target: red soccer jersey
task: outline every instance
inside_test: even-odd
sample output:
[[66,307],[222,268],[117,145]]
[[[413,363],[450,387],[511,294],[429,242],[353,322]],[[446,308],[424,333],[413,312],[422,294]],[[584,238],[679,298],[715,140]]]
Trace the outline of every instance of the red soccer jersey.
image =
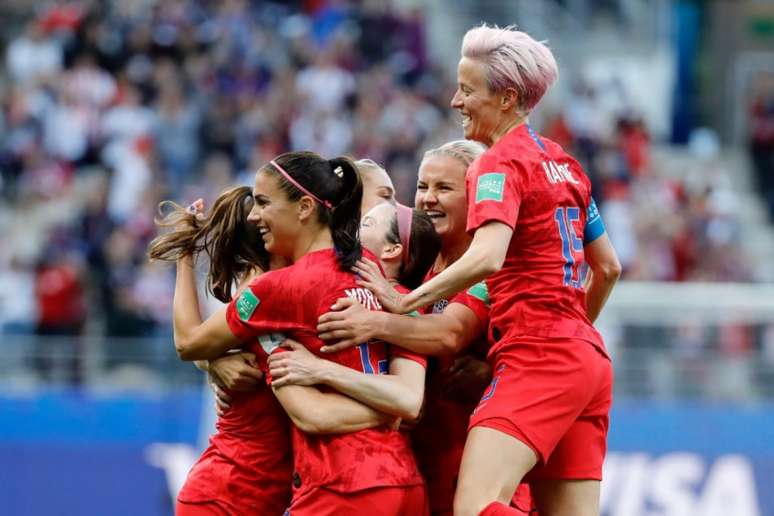
[[[390,354],[390,358],[406,358],[414,361],[426,368],[428,364],[428,360],[426,356],[416,353],[396,345],[389,344]],[[408,294],[412,290],[399,284],[394,285],[395,290],[402,294]],[[413,312],[408,315],[417,316],[418,312]]]
[[587,318],[585,310],[585,292],[583,287],[584,237],[589,208],[593,206],[590,182],[579,164],[554,142],[536,135],[526,123],[508,133],[469,166],[466,177],[468,207],[467,230],[471,233],[488,222],[502,222],[514,230],[503,268],[486,280],[491,301],[489,336],[493,345],[489,354],[496,354],[500,344],[514,343],[524,336],[547,338],[571,338],[589,341],[604,352],[602,340]]
[[[488,347],[485,335],[489,313],[489,303],[486,285],[482,282],[465,291],[459,292],[450,299],[439,300],[426,310],[426,313],[442,313],[450,303],[458,303],[466,306],[475,313],[481,324],[482,338],[467,349],[455,356],[435,357],[430,359],[427,375],[424,415],[412,433],[412,441],[419,465],[427,481],[431,510],[434,514],[452,510],[457,477],[466,440],[469,417],[476,406],[484,389],[469,400],[452,399],[444,395],[443,388],[449,369],[457,358],[468,355],[485,361]],[[425,278],[425,283],[437,274],[430,271]]]
[[[303,344],[316,355],[323,356],[319,350],[324,343],[316,336],[318,317],[327,312],[338,298],[346,296],[358,299],[367,309],[380,310],[381,306],[370,291],[357,286],[353,273],[340,271],[333,249],[328,249],[307,254],[291,266],[264,274],[257,278],[227,307],[227,320],[234,335],[245,340],[276,332],[281,333]],[[304,433],[292,427],[295,469],[304,489],[321,486],[340,492],[352,492],[373,487],[386,486],[417,485],[423,482],[408,442],[401,432],[384,427],[337,435],[313,435]],[[388,369],[388,349],[384,342],[370,342],[332,354],[325,354],[325,358],[366,373],[386,373]],[[262,362],[277,345],[276,339],[264,338],[259,353]]]
[[292,455],[290,439],[289,419],[267,385],[261,384],[256,392],[244,393],[232,393],[231,407],[217,422],[217,433],[210,437],[210,444],[191,470],[185,483],[178,496],[179,501],[191,503],[217,501],[236,514],[281,514],[290,502],[292,470]]

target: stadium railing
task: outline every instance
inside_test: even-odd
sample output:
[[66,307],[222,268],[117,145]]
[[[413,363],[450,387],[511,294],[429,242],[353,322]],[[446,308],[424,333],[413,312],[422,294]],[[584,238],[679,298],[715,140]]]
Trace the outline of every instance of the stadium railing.
[[[616,394],[637,398],[669,399],[750,400],[774,400],[774,286],[753,284],[659,283],[620,282],[597,323],[613,359],[616,375]],[[4,358],[0,363],[0,380],[7,392],[61,385],[80,386],[107,389],[148,391],[169,389],[184,384],[193,385],[201,382],[201,374],[191,365],[178,360],[169,334],[147,338],[94,337],[89,336],[71,337],[28,335],[4,335],[2,339]]]

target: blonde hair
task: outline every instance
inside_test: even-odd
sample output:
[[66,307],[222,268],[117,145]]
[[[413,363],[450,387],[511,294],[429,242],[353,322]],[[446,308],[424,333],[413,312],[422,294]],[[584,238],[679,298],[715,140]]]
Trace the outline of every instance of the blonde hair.
[[358,173],[362,178],[364,174],[368,174],[372,171],[379,171],[383,173],[388,177],[390,177],[385,168],[376,162],[368,158],[364,158],[354,161]]
[[517,91],[522,110],[528,112],[535,106],[558,77],[558,68],[552,52],[543,42],[537,41],[524,32],[516,30],[514,26],[501,27],[483,24],[468,31],[463,38],[461,53],[463,57],[479,60],[485,64],[488,88],[494,92],[500,92],[508,88],[513,88]]
[[386,201],[394,205],[398,202],[397,201],[394,196],[394,191],[395,189],[391,178],[386,169],[373,160],[367,158],[361,159],[354,162],[357,172],[365,186],[373,184],[368,179],[369,176],[373,176],[374,172],[381,172],[386,177],[393,194],[392,198],[388,201]]
[[365,157],[364,159],[359,159],[354,162],[359,173],[362,174],[365,170],[370,169],[377,169],[382,171],[386,173],[386,169],[374,161]]
[[454,158],[461,162],[466,168],[477,158],[486,151],[486,147],[482,144],[478,142],[470,140],[455,140],[444,144],[437,148],[426,151],[423,157],[423,161],[428,158],[437,155],[442,155]]

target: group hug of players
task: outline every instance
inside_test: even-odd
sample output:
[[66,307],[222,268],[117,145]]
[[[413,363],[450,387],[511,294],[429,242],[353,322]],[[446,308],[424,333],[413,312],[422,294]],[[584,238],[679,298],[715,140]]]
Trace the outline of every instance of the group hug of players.
[[[599,333],[592,327],[621,271],[590,192],[590,183],[579,164],[556,144],[532,131],[526,117],[558,75],[556,64],[548,48],[519,30],[480,26],[465,34],[452,107],[461,113],[465,138],[426,152],[419,168],[414,209],[395,203],[388,174],[371,160],[325,159],[310,151],[280,154],[257,171],[253,188],[237,186],[223,193],[207,210],[199,200],[187,208],[177,206],[158,223],[169,229],[151,243],[150,257],[176,261],[177,270],[173,312],[175,344],[179,356],[209,370],[222,389],[217,432],[191,471],[177,499],[176,515],[498,515],[585,516],[599,513],[599,491],[612,395],[612,366]],[[228,305],[205,320],[201,319],[195,275],[196,259],[208,259],[207,290]]]

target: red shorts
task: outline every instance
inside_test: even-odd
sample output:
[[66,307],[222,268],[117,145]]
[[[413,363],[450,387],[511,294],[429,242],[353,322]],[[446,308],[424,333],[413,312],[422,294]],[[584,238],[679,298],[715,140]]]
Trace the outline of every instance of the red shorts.
[[396,516],[407,515],[428,516],[429,512],[427,495],[424,484],[413,486],[398,486],[380,487],[349,493],[341,493],[325,488],[313,488],[301,493],[295,493],[290,508],[286,511],[284,516],[348,516],[358,514],[370,516]]
[[179,499],[176,504],[175,512],[175,516],[228,516],[233,512],[216,502],[202,502],[198,503],[186,502],[181,502]]
[[578,340],[550,340],[526,339],[516,343],[503,346],[493,358],[493,380],[471,417],[469,428],[479,426],[491,428],[515,437],[532,448],[538,458],[538,463],[525,479],[601,479],[612,398],[613,375],[610,360],[589,342]]
[[525,483],[522,483],[518,485],[512,498],[510,506],[518,510],[520,515],[527,516],[533,516],[536,514],[531,512],[534,505],[529,485]]

